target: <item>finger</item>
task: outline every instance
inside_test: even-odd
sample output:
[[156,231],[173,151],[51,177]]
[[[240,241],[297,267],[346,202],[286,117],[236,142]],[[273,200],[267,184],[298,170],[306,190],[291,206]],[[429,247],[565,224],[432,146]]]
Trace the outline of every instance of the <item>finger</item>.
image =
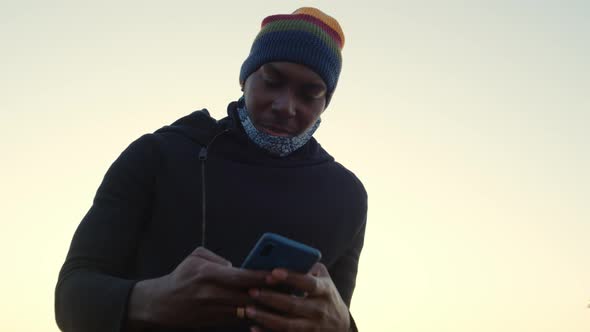
[[226,322],[232,324],[238,324],[243,322],[244,318],[238,317],[237,312],[237,307],[224,305],[211,305],[201,308],[200,310],[207,315],[201,315],[201,317],[208,317],[200,323],[214,322]]
[[304,319],[287,317],[268,312],[256,306],[248,306],[246,309],[246,316],[250,319],[263,326],[264,327],[274,331],[303,331],[310,330],[311,325],[310,322]]
[[222,257],[203,247],[197,247],[191,254],[191,256],[197,256],[211,262],[220,264],[226,266],[232,266],[231,262]]
[[268,274],[265,278],[266,283],[271,286],[278,285],[280,283],[279,280],[276,279],[272,277],[272,274]]
[[[203,324],[211,326],[215,325],[232,326],[237,326],[247,324],[246,307],[224,306],[219,306],[211,305],[213,306],[208,306],[205,310],[206,315],[200,315],[201,320],[198,324]],[[243,309],[244,315],[240,317],[238,313],[238,308]],[[203,321],[202,317],[207,317]]]
[[266,283],[266,276],[270,274],[266,271],[255,271],[229,267],[221,267],[212,267],[209,272],[209,277],[211,281],[224,286],[236,288],[244,288],[248,289],[254,287],[263,287]]
[[199,308],[198,314],[191,312],[175,312],[175,315],[171,315],[167,320],[162,323],[171,327],[185,328],[188,326],[208,327],[221,325],[226,326],[238,326],[246,324],[246,317],[239,318],[237,314],[237,307],[233,306],[210,304],[212,305],[203,306]]
[[254,288],[249,290],[249,295],[257,302],[277,311],[282,312],[297,317],[303,317],[312,318],[317,317],[319,312],[317,303],[312,299],[308,299],[301,297],[286,294],[267,289],[258,289]]
[[263,331],[260,327],[256,326],[251,326],[250,328],[250,332],[263,332]]
[[302,274],[290,271],[283,269],[274,269],[271,273],[272,282],[267,282],[267,284],[273,284],[278,283],[288,285],[302,291],[307,293],[311,296],[315,296],[325,294],[327,293],[328,289],[323,281],[323,277],[316,277],[310,274]]
[[259,326],[254,325],[250,327],[250,332],[269,332],[269,330],[263,329],[263,328]]
[[235,290],[233,289],[212,284],[205,287],[198,287],[192,297],[199,302],[206,301],[213,304],[234,306],[245,306],[253,303],[253,299],[247,292]]

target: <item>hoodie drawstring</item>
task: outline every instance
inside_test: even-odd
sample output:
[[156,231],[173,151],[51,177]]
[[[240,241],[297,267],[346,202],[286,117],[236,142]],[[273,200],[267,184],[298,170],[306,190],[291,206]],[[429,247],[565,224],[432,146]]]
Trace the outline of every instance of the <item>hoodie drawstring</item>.
[[201,147],[199,151],[198,157],[201,162],[201,170],[202,192],[202,197],[201,201],[202,205],[202,227],[201,246],[205,248],[206,242],[206,206],[206,174],[205,165],[207,160],[208,154],[208,148],[210,148],[213,142],[221,135],[229,132],[229,129],[225,129],[214,136],[206,145]]

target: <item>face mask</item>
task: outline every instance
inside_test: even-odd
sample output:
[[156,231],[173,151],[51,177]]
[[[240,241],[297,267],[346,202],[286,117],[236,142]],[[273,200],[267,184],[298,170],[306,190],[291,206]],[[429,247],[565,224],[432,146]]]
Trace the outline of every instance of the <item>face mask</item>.
[[291,137],[273,136],[259,130],[252,123],[245,105],[240,105],[237,110],[242,125],[248,137],[257,145],[263,149],[274,155],[282,157],[287,156],[303,146],[309,141],[316,130],[319,126],[321,119],[318,119],[313,126],[312,126],[303,133],[297,136]]

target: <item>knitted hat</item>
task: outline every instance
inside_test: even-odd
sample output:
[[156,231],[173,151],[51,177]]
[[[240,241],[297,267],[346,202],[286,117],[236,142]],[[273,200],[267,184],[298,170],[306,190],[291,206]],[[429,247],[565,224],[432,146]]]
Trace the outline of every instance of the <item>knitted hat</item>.
[[265,63],[283,61],[301,64],[310,68],[322,78],[327,88],[326,101],[327,105],[336,87],[342,64],[341,51],[345,41],[343,32],[338,22],[334,19],[316,8],[304,7],[297,10],[291,14],[284,14],[268,16],[262,21],[261,29],[253,43],[249,55],[242,65],[240,73],[240,83],[243,85],[249,75],[256,71]]

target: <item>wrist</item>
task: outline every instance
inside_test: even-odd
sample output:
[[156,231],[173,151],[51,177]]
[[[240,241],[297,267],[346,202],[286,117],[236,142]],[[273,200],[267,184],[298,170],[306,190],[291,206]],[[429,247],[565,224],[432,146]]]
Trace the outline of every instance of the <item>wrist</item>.
[[144,328],[159,323],[158,314],[160,311],[157,307],[160,302],[158,299],[159,295],[159,279],[149,279],[137,282],[131,292],[127,310],[127,325],[131,331],[138,331]]

